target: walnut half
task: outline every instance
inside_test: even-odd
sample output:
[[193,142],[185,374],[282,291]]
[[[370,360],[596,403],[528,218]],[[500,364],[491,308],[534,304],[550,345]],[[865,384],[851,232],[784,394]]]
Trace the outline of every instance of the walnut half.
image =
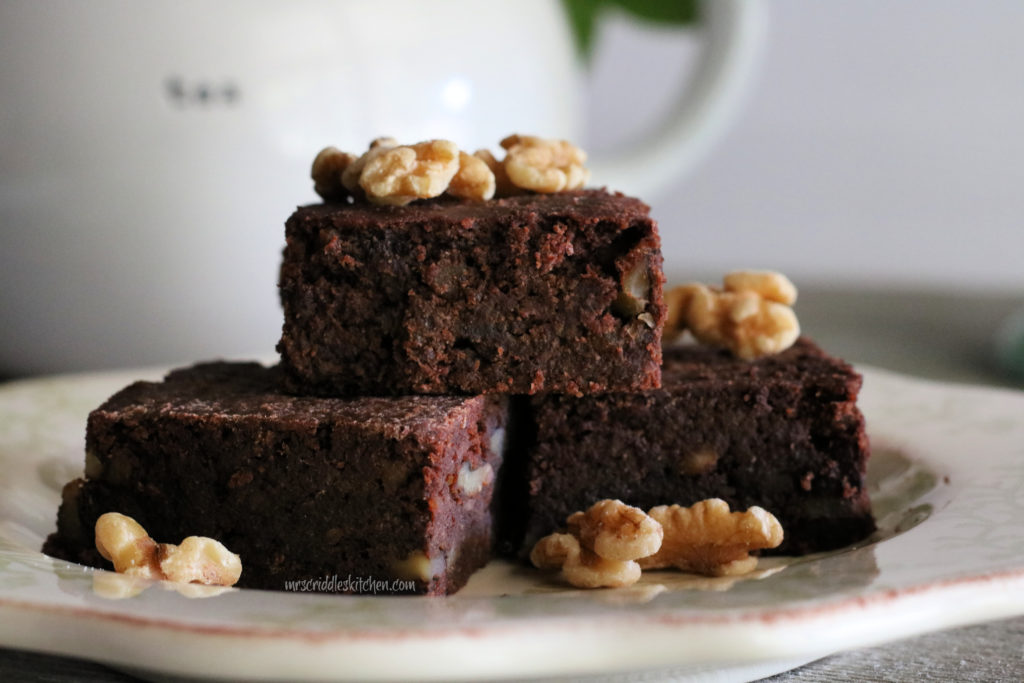
[[326,201],[346,201],[350,193],[343,183],[342,179],[345,171],[356,159],[355,155],[343,152],[334,147],[327,147],[320,151],[314,160],[311,171],[311,176],[314,181],[314,190]]
[[113,563],[116,572],[147,579],[164,579],[177,582],[224,586],[234,585],[240,577],[242,569],[239,556],[230,552],[218,541],[204,537],[188,537],[179,545],[156,543],[135,520],[122,514],[110,512],[100,516],[95,524],[95,543],[100,555]]
[[638,508],[627,505],[617,500],[606,499],[594,504],[585,512],[577,512],[566,518],[570,532],[578,538],[583,546],[589,548],[602,557],[609,559],[626,561],[648,556],[656,552],[662,543],[663,531],[660,524]]
[[359,177],[359,183],[371,203],[390,205],[405,205],[414,200],[436,197],[445,192],[460,166],[459,150],[455,144],[446,140],[432,140],[409,146],[392,147],[368,160]]
[[569,532],[552,534],[541,539],[535,545],[531,553],[531,562],[540,569],[561,569],[565,580],[575,587],[587,588],[628,586],[639,580],[642,570],[636,559],[655,552],[661,544],[662,530],[659,524],[637,508],[629,506],[617,500],[601,500],[586,511],[574,513],[567,520]]
[[768,271],[736,271],[725,276],[723,289],[695,283],[678,286],[666,292],[665,298],[669,309],[664,336],[669,342],[688,329],[700,343],[724,347],[740,358],[749,360],[783,351],[794,344],[800,333],[799,323],[790,306],[796,301],[796,288],[783,274]]
[[744,512],[731,512],[727,503],[720,499],[708,499],[687,507],[676,505],[654,507],[648,514],[664,527],[664,541],[657,552],[639,561],[642,569],[657,569],[671,567],[712,576],[729,576],[747,573],[756,567],[757,558],[750,555],[751,551],[777,547],[783,541],[783,530],[777,519],[763,508],[755,506]]
[[496,189],[496,180],[495,175],[484,159],[459,151],[459,168],[446,189],[449,194],[466,199],[487,200],[494,197]]
[[582,188],[589,178],[589,171],[585,168],[586,154],[579,148],[564,140],[547,139],[534,136],[513,134],[502,140],[500,144],[507,151],[503,166],[510,180],[516,187],[543,193],[551,193]]

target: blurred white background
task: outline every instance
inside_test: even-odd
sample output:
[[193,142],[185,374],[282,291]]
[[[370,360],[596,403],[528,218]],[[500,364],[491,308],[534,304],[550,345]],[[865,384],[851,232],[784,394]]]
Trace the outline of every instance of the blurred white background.
[[[660,222],[670,277],[713,277],[736,266],[783,269],[797,281],[883,287],[907,285],[974,289],[1024,287],[1024,2],[991,0],[975,3],[950,0],[819,2],[812,0],[774,0],[768,4],[768,25],[759,70],[732,127],[691,175],[678,181],[669,192],[647,198]],[[666,109],[698,46],[674,31],[632,24],[623,15],[612,15],[600,28],[587,96],[592,113],[587,147],[596,151],[629,142]]]
[[[295,205],[316,201],[307,169],[318,148],[331,143],[353,151],[385,132],[404,140],[446,136],[469,148],[491,146],[512,131],[570,137],[598,158],[631,146],[666,118],[702,47],[698,31],[651,27],[610,11],[599,25],[591,69],[579,79],[568,29],[558,0],[492,0],[483,14],[472,0],[427,4],[414,0],[329,0],[148,3],[5,0],[0,5],[0,316],[0,375],[187,362],[204,357],[271,355],[282,324],[275,286],[285,219]],[[667,191],[642,194],[661,224],[668,277],[717,280],[724,271],[744,267],[783,269],[800,287],[996,292],[1015,301],[1024,284],[1024,3],[1014,0],[820,3],[814,0],[713,0],[715,9],[758,6],[767,14],[762,50],[732,123],[690,173],[667,178]],[[377,27],[388,23],[389,49],[381,51]],[[594,183],[614,182],[595,172]]]

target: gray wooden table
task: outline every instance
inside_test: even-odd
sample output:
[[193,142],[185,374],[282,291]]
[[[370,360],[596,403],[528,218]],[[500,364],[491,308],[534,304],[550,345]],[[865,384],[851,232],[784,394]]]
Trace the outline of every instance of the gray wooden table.
[[[996,363],[991,343],[996,330],[1012,311],[1024,305],[1024,292],[979,293],[876,290],[872,291],[803,286],[797,308],[803,329],[829,351],[851,360],[909,374],[943,380],[1024,388],[1024,380],[1007,375]],[[808,681],[1024,681],[1024,617],[929,634],[876,647],[838,653],[786,673],[764,680],[774,683]],[[75,681],[136,681],[133,677],[91,662],[0,648],[0,681],[64,683]]]

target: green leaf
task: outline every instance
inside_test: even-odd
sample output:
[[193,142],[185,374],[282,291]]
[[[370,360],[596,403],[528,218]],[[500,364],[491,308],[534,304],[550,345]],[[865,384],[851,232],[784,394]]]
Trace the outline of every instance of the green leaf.
[[616,7],[637,18],[654,24],[673,26],[682,26],[694,23],[700,19],[700,0],[562,0],[576,44],[579,53],[582,58],[587,59],[592,55],[595,32],[601,14],[610,7]]
[[636,17],[660,24],[681,26],[693,23],[699,19],[699,0],[613,0],[613,3]]
[[592,53],[592,43],[596,21],[601,8],[607,0],[563,0],[563,6],[566,12],[579,55],[585,60],[589,58]]

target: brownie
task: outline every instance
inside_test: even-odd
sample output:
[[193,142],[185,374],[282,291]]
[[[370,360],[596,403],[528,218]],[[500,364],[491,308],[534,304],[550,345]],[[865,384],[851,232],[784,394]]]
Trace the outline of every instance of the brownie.
[[520,509],[509,514],[525,520],[524,540],[513,547],[528,548],[541,536],[563,526],[566,516],[603,498],[617,498],[646,510],[659,504],[689,504],[711,497],[723,498],[736,510],[758,505],[773,513],[781,521],[786,537],[776,553],[797,554],[837,548],[862,539],[874,529],[864,478],[869,449],[863,417],[856,404],[862,379],[846,362],[830,357],[805,337],[785,352],[750,362],[710,347],[682,346],[666,349],[661,389],[638,394],[614,393],[576,398],[554,395],[532,397],[530,415],[532,433],[526,461],[520,466]]
[[249,363],[211,363],[173,372],[161,383],[138,382],[119,392],[88,416],[86,477],[67,484],[58,517],[58,531],[47,540],[46,553],[91,565],[110,567],[94,550],[93,527],[98,516],[112,510],[136,518],[157,541],[176,543],[190,534],[215,538],[242,557],[241,587],[283,590],[294,580],[410,580],[403,586],[390,583],[377,591],[411,587],[415,593],[444,594],[455,592],[490,557],[493,543],[491,505],[494,483],[501,465],[507,407],[504,397],[406,397],[351,400],[289,396],[279,390],[280,370]]
[[279,281],[285,319],[279,348],[289,390],[302,394],[347,396],[356,395],[453,394],[555,392],[576,395],[607,391],[637,391],[660,386],[661,332],[664,316],[662,260],[657,226],[640,200],[599,189],[548,194],[528,194],[484,202],[441,198],[394,208],[354,202],[300,207],[286,223],[286,245]]

